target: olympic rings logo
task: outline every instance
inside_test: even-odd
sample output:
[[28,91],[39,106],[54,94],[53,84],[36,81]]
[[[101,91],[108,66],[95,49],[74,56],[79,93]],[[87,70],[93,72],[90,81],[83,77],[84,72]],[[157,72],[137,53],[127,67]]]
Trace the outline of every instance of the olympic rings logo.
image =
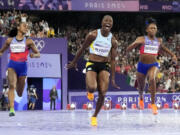
[[180,95],[173,95],[172,98],[172,100],[175,100],[178,101],[176,100],[180,101]]
[[45,42],[42,40],[34,40],[34,42],[36,46],[36,47],[39,51],[43,51],[42,50],[45,46]]
[[[104,102],[108,102],[112,101],[112,97],[108,96],[106,96],[104,100],[106,101]],[[98,98],[97,96],[95,99],[96,103],[98,99]]]

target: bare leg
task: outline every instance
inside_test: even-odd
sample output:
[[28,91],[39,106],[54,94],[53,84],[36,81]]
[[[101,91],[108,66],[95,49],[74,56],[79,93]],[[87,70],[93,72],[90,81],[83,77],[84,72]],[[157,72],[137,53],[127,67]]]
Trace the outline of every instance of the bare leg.
[[15,96],[14,92],[16,88],[17,78],[16,71],[15,73],[14,69],[10,68],[8,68],[8,75],[9,89],[8,97],[9,101],[10,108],[14,108],[14,100]]
[[156,88],[156,77],[159,69],[156,67],[151,67],[153,68],[149,69],[148,74],[149,81],[148,79],[149,83],[149,89],[151,93],[151,96],[152,104],[155,104],[155,100]]
[[93,117],[97,117],[98,114],[101,109],[102,106],[104,102],[104,98],[108,88],[109,83],[109,79],[110,73],[106,71],[101,71],[98,76],[98,95],[99,93],[98,101],[97,101],[95,113],[94,112]]
[[92,93],[96,91],[97,87],[97,73],[93,71],[88,71],[86,74],[86,87],[88,91],[88,92]]
[[90,101],[94,100],[94,94],[92,94],[96,91],[97,87],[97,73],[93,71],[88,71],[86,74],[86,85],[88,93],[87,91],[87,97]]
[[33,103],[32,105],[32,109],[33,111],[35,107],[35,103]]
[[24,76],[20,76],[19,78],[18,76],[17,85],[17,89],[16,90],[19,97],[21,97],[22,96],[25,85],[26,79],[28,77]]
[[143,100],[143,94],[145,85],[145,81],[146,77],[144,74],[137,72],[137,75],[138,87],[140,100]]
[[158,68],[157,67],[153,67],[148,71],[149,85],[149,89],[151,92],[151,98],[152,102],[151,100],[152,106],[152,111],[154,115],[157,115],[158,113],[157,108],[155,104],[155,100],[156,88],[156,75],[157,77]]
[[29,109],[31,109],[32,103],[29,104]]

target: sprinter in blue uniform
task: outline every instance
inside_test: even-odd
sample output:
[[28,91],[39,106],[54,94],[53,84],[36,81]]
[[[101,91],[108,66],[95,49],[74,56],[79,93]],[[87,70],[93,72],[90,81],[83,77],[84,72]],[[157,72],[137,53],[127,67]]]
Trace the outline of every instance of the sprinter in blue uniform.
[[14,105],[14,99],[15,97],[14,92],[16,89],[18,96],[22,97],[23,92],[27,76],[27,58],[29,53],[29,49],[31,49],[33,53],[30,54],[30,57],[33,58],[39,58],[40,56],[40,54],[35,45],[32,39],[27,39],[25,36],[28,29],[27,23],[25,22],[21,22],[21,18],[20,21],[17,25],[17,33],[11,37],[7,38],[7,39],[3,46],[0,50],[0,56],[2,56],[5,51],[9,48],[10,48],[10,59],[7,67],[8,75],[7,75],[9,86],[9,92],[8,96],[10,108],[10,111],[9,116],[15,116]]
[[139,95],[139,107],[140,109],[144,109],[143,93],[145,85],[145,81],[147,77],[148,78],[149,86],[149,91],[151,91],[151,97],[152,111],[154,115],[158,114],[157,108],[155,104],[156,83],[156,77],[159,71],[159,64],[157,61],[157,56],[159,52],[159,50],[161,50],[170,55],[175,62],[177,63],[177,59],[175,54],[173,53],[167,48],[163,45],[162,38],[157,38],[156,36],[157,30],[157,26],[156,22],[153,18],[149,18],[146,22],[146,29],[147,35],[145,36],[138,37],[127,49],[127,53],[131,50],[137,47],[140,47],[140,58],[137,67],[137,76]]

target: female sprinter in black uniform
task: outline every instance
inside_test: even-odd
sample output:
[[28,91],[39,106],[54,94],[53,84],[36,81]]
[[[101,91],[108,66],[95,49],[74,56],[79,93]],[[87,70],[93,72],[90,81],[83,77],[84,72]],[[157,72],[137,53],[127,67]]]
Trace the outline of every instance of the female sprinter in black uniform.
[[115,83],[115,60],[116,54],[117,42],[110,31],[113,25],[113,20],[111,16],[107,15],[103,17],[102,24],[102,28],[91,32],[88,34],[82,46],[71,63],[67,65],[67,68],[71,68],[76,67],[76,64],[78,60],[86,48],[90,47],[90,53],[89,60],[86,65],[86,85],[88,92],[87,96],[89,100],[93,100],[94,98],[93,92],[95,92],[97,88],[98,90],[99,97],[96,105],[96,109],[91,119],[91,125],[93,126],[97,126],[97,120],[96,118],[104,102],[104,98],[108,88],[109,82],[109,78],[110,74],[109,71],[110,67],[109,62],[109,57],[111,58],[111,62],[112,78],[112,85],[117,88],[119,88]]
[[127,52],[137,47],[140,47],[140,57],[137,68],[137,77],[139,93],[140,98],[139,101],[139,105],[140,109],[144,109],[143,92],[145,85],[145,81],[147,76],[148,77],[149,87],[149,91],[151,91],[152,109],[153,114],[155,115],[159,112],[157,112],[157,108],[155,104],[156,83],[156,77],[159,70],[159,65],[157,61],[157,57],[159,50],[161,50],[167,53],[172,57],[175,62],[177,62],[177,59],[174,53],[173,53],[163,45],[162,40],[162,38],[158,38],[156,37],[157,29],[156,21],[153,19],[151,18],[146,21],[146,29],[147,35],[145,36],[139,37],[127,48]]
[[30,54],[30,57],[33,58],[39,58],[40,56],[40,54],[35,45],[32,39],[29,39],[25,37],[26,32],[28,27],[26,23],[24,22],[19,21],[19,22],[17,25],[17,33],[13,33],[15,34],[13,38],[8,38],[3,46],[0,50],[0,56],[2,56],[3,52],[9,48],[10,48],[10,58],[8,66],[8,74],[9,92],[8,96],[10,107],[10,111],[9,116],[15,116],[14,105],[14,90],[16,89],[18,96],[20,96],[21,98],[24,89],[25,83],[27,76],[27,57],[29,53],[29,49],[32,49],[33,53]]

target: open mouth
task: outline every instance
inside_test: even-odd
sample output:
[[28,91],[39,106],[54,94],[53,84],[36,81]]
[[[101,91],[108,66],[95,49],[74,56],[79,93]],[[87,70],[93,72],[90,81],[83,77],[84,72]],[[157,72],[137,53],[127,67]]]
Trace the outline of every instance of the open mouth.
[[105,27],[106,29],[110,29],[111,25],[110,24],[106,24]]

